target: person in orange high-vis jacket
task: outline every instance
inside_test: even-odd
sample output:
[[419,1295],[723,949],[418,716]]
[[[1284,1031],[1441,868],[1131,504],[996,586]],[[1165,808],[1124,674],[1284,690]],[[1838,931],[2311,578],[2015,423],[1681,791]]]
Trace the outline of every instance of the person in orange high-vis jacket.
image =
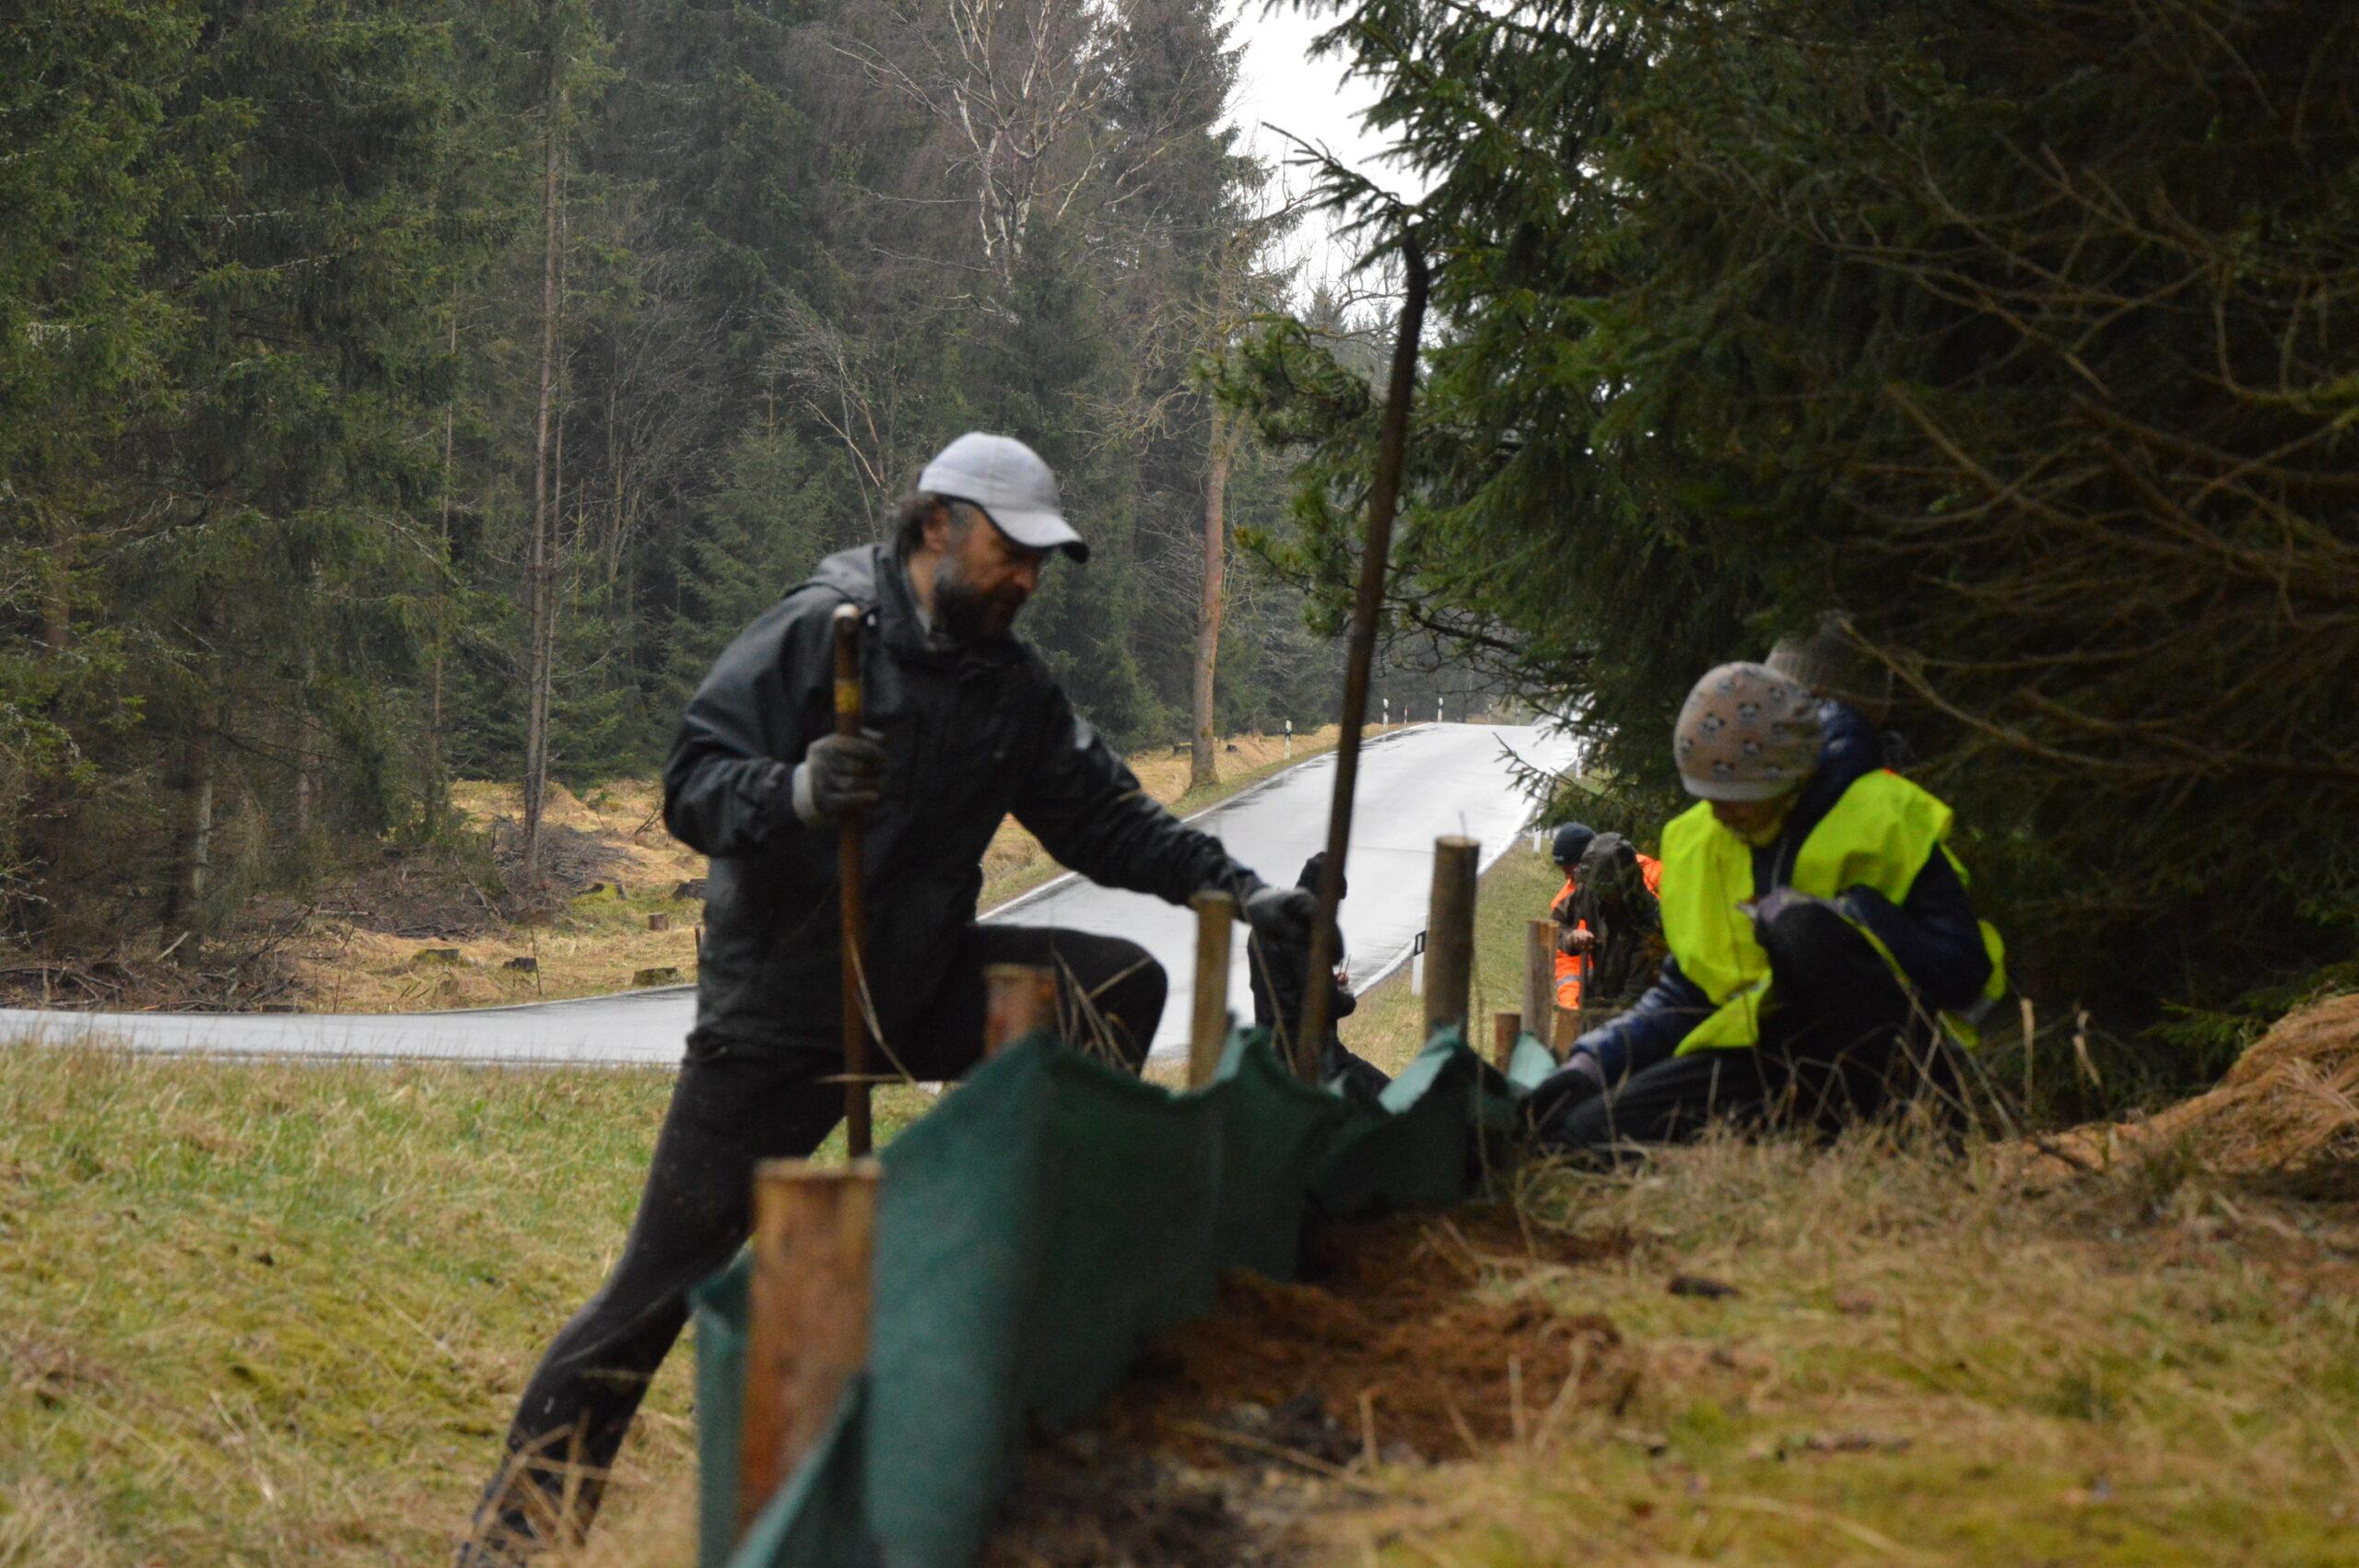
[[[1556,829],[1551,857],[1567,874],[1566,883],[1552,905],[1551,915],[1560,926],[1555,965],[1556,1006],[1569,1009],[1580,1007],[1582,977],[1590,933],[1571,913],[1576,886],[1573,872],[1597,834],[1584,824],[1569,823]],[[1661,861],[1641,853],[1637,857],[1645,884],[1650,893],[1659,893],[1662,871]]]

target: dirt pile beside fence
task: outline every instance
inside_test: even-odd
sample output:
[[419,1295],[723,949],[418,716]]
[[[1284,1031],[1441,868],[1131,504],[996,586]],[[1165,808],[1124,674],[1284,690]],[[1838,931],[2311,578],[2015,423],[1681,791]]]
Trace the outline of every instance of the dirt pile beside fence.
[[[1314,1238],[1309,1281],[1286,1285],[1239,1270],[1224,1280],[1219,1311],[1174,1333],[1151,1353],[1141,1381],[1118,1400],[1118,1412],[1163,1425],[1194,1417],[1339,1462],[1358,1456],[1417,1461],[1463,1457],[1524,1436],[1579,1404],[1616,1405],[1628,1399],[1637,1376],[1613,1324],[1599,1316],[1567,1316],[1529,1297],[1476,1294],[1488,1265],[1576,1262],[1560,1235],[1546,1238],[1558,1256],[1533,1260],[1510,1212],[1494,1208],[1447,1218],[1415,1217],[1334,1228]],[[1252,1431],[1262,1410],[1272,1411],[1272,1433]]]
[[1385,1494],[1367,1482],[1380,1468],[1482,1459],[1514,1444],[1538,1451],[1578,1409],[1621,1411],[1637,1392],[1639,1359],[1605,1316],[1563,1313],[1513,1286],[1518,1275],[1618,1257],[1627,1238],[1577,1243],[1555,1230],[1529,1235],[1507,1207],[1488,1207],[1324,1228],[1312,1237],[1305,1282],[1284,1284],[1240,1269],[1223,1277],[1217,1310],[1157,1340],[1107,1409],[1078,1431],[1036,1442],[1026,1457],[1024,1479],[985,1555],[983,1568],[1283,1568],[1320,1559],[1321,1526],[1367,1510]]

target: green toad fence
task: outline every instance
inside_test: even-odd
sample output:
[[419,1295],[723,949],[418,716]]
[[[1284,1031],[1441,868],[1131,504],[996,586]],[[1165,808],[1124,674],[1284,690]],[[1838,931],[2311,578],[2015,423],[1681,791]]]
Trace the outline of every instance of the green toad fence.
[[1457,1029],[1443,1030],[1378,1101],[1297,1081],[1260,1029],[1233,1036],[1212,1083],[1184,1093],[1147,1084],[1039,1035],[1003,1051],[881,1153],[868,1356],[816,1446],[741,1536],[739,1497],[750,1270],[746,1258],[699,1289],[696,1302],[701,1568],[968,1568],[983,1549],[994,1508],[1014,1480],[1028,1423],[1058,1428],[1084,1419],[1115,1390],[1149,1338],[1211,1310],[1220,1271],[1241,1266],[1284,1281],[1297,1276],[1306,1222],[1314,1215],[1359,1219],[1405,1205],[1456,1202],[1481,1185],[1486,1153],[1555,1058],[1528,1034],[1517,1040],[1504,1075],[1474,1056]]

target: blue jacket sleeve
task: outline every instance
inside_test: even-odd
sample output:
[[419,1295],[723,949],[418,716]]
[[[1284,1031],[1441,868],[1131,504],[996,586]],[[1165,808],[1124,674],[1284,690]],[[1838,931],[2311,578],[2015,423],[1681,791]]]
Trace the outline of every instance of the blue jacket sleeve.
[[1712,1011],[1708,996],[1681,972],[1675,957],[1666,956],[1655,983],[1631,1007],[1604,1024],[1581,1036],[1571,1051],[1591,1055],[1608,1085],[1672,1057],[1682,1039]]
[[1920,994],[1938,1009],[1965,1010],[1978,1000],[1991,973],[1976,911],[1954,861],[1945,848],[1936,850],[1917,876],[1903,905],[1896,906],[1876,890],[1860,885],[1848,890],[1837,901],[1845,914],[1875,935]]

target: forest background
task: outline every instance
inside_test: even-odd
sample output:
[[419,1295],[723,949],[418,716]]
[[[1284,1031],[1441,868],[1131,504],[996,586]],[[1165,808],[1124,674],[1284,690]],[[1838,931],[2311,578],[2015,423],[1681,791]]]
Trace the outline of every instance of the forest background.
[[[653,767],[681,699],[722,641],[825,551],[861,540],[936,444],[972,426],[1020,431],[1057,465],[1098,556],[1058,579],[1027,623],[1082,708],[1126,747],[1332,716],[1334,647],[1371,461],[1386,308],[1286,274],[1273,245],[1297,216],[1223,123],[1238,71],[1226,12],[1204,0],[508,0],[486,6],[276,0],[42,0],[0,44],[0,902],[14,939],[59,950],[211,928],[258,887],[301,880],[341,855],[441,843],[452,777],[582,780]],[[1978,897],[2010,934],[2013,979],[2075,1043],[2141,1030],[2201,1076],[2271,1012],[2352,970],[2359,870],[2359,14],[2334,0],[1537,0],[1504,15],[1453,0],[1368,0],[1331,34],[1421,193],[1407,206],[1335,168],[1325,187],[1372,255],[1414,234],[1435,273],[1388,621],[1454,673],[1577,717],[1600,766],[1554,808],[1649,836],[1679,802],[1661,738],[1696,672],[1835,615],[1916,772],[1957,806]],[[1249,545],[1218,621],[1204,614],[1209,542]],[[1402,673],[1395,699],[1421,713],[1436,679]]]
[[[1082,709],[1123,748],[1331,720],[1338,659],[1295,590],[1207,551],[1238,531],[1286,529],[1277,457],[1212,401],[1202,370],[1255,314],[1281,307],[1344,332],[1347,303],[1273,259],[1296,216],[1226,124],[1239,53],[1212,1],[501,0],[490,5],[310,0],[42,0],[0,42],[0,918],[19,944],[84,954],[137,935],[216,932],[259,891],[296,888],[341,862],[449,840],[453,778],[523,780],[526,860],[546,785],[655,770],[684,698],[725,641],[827,552],[869,540],[933,450],[972,427],[1019,432],[1052,462],[1096,556],[1059,571],[1025,625]],[[1430,706],[1437,680],[1402,669],[1393,700]]]

